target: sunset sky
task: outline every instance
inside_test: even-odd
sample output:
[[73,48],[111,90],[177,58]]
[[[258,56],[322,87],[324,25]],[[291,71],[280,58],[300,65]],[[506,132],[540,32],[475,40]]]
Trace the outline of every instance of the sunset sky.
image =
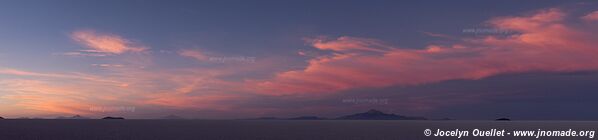
[[76,0],[55,0],[49,1],[9,0],[0,2],[0,116],[7,118],[28,117],[53,118],[59,116],[83,115],[88,117],[121,116],[128,118],[158,118],[169,114],[190,118],[221,119],[252,118],[269,116],[278,117],[314,116],[333,117],[376,109],[391,113],[432,118],[481,119],[494,119],[498,117],[509,117],[517,119],[597,120],[598,114],[594,109],[598,103],[598,1],[553,1],[549,0],[511,1],[345,1],[291,1],[279,0],[247,1],[228,1]]

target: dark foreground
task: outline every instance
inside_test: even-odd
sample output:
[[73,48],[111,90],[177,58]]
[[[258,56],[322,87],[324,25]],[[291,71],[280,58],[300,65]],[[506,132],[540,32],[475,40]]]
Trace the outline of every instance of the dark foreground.
[[[539,121],[511,121],[507,122],[489,121],[337,121],[331,120],[309,121],[259,120],[0,120],[0,140],[406,140],[429,139],[457,139],[457,137],[437,137],[424,135],[424,129],[432,129],[434,134],[437,129],[448,130],[488,129],[525,130],[566,130],[570,129],[579,130],[598,130],[598,122],[572,121],[553,121],[549,122]],[[497,137],[475,137],[471,136],[459,138],[464,140],[471,139],[537,139],[534,137],[515,137],[511,136]],[[597,138],[580,137],[541,137],[538,139],[595,139]]]

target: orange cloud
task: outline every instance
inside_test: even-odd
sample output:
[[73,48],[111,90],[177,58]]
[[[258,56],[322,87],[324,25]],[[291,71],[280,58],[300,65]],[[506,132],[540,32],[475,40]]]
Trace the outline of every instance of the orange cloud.
[[4,69],[0,69],[0,74],[9,75],[21,76],[40,77],[54,78],[61,79],[72,79],[90,81],[101,83],[104,83],[110,85],[115,85],[119,86],[127,83],[125,83],[105,78],[102,78],[99,76],[92,75],[79,73],[61,74],[51,73],[44,73],[27,71],[23,70],[11,69],[6,68]]
[[12,75],[23,76],[34,76],[51,77],[68,77],[68,76],[56,74],[37,73],[33,72],[25,71],[15,69],[11,69],[3,68],[5,69],[0,69],[0,74]]
[[107,53],[120,54],[126,52],[140,52],[146,50],[146,48],[133,46],[132,42],[117,35],[110,34],[106,34],[98,33],[92,30],[80,30],[71,33],[71,38],[79,43],[80,43],[93,50],[85,50],[88,52],[103,53]]
[[96,115],[102,112],[95,112],[88,109],[93,106],[108,106],[118,104],[122,104],[135,105],[135,101],[127,97],[145,92],[138,89],[132,89],[128,88],[129,82],[134,82],[126,78],[120,78],[123,76],[100,75],[77,73],[47,73],[35,72],[13,69],[1,69],[0,74],[12,76],[5,79],[0,79],[0,93],[4,93],[0,97],[0,102],[9,103],[8,108],[0,107],[0,110],[4,110],[7,115],[18,116],[24,115],[28,116],[49,115]]
[[302,70],[296,70],[279,73],[273,79],[255,82],[253,86],[259,93],[278,95],[283,94],[306,93],[328,93],[357,88],[380,87],[395,85],[412,85],[459,79],[468,79],[472,80],[500,74],[528,72],[534,71],[563,72],[591,70],[598,70],[598,41],[595,40],[598,36],[580,29],[576,29],[565,24],[564,20],[567,15],[561,9],[552,9],[542,10],[530,15],[494,18],[488,21],[490,27],[519,32],[513,35],[503,36],[497,36],[491,35],[478,38],[465,38],[460,42],[450,45],[431,45],[424,49],[401,49],[390,47],[380,40],[349,37],[342,37],[332,40],[317,39],[308,41],[316,48],[322,50],[331,50],[332,54],[320,56],[310,60],[308,66]]
[[0,100],[0,104],[5,106],[0,106],[0,110],[11,116],[20,115],[34,116],[39,115],[73,115],[77,114],[84,115],[100,115],[105,112],[92,111],[89,107],[100,106],[106,106],[123,105],[140,108],[147,107],[161,107],[183,109],[216,110],[227,110],[233,108],[236,104],[222,102],[238,100],[241,96],[234,93],[240,90],[237,83],[221,80],[216,77],[225,74],[226,70],[192,69],[158,70],[154,71],[127,67],[106,67],[106,74],[84,74],[80,73],[60,74],[43,73],[12,69],[0,69],[0,74],[15,76],[8,79],[0,79]]
[[342,52],[353,51],[364,51],[383,52],[387,50],[392,48],[385,45],[380,41],[372,39],[359,38],[347,37],[340,37],[334,42],[325,42],[324,38],[310,39],[305,39],[310,43],[312,43],[313,47],[314,47],[321,50],[329,50]]
[[[92,102],[91,101],[92,94],[83,94],[90,91],[81,90],[75,87],[71,87],[63,85],[53,84],[38,80],[29,80],[12,79],[8,80],[0,80],[0,86],[4,95],[0,95],[0,99],[4,102],[12,102],[8,107],[23,109],[18,112],[5,112],[8,113],[12,113],[16,114],[21,113],[30,113],[35,112],[41,114],[78,114],[85,115],[91,113],[87,109]],[[30,110],[30,112],[24,110]]]

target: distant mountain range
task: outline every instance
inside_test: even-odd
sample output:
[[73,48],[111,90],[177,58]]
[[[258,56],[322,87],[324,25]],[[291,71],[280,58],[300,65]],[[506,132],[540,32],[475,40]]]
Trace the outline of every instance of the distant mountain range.
[[496,119],[496,121],[510,121],[512,119],[506,118],[500,118]]
[[55,119],[92,119],[90,118],[85,117],[78,115],[77,115],[70,117],[66,117],[60,116]]
[[286,118],[266,117],[258,118],[249,120],[427,120],[427,118],[422,117],[418,117],[404,116],[393,114],[389,114],[376,110],[372,109],[366,112],[343,116],[336,118],[331,119],[318,117],[316,116],[304,116],[292,118]]
[[[429,120],[424,117],[409,116],[405,116],[394,114],[389,114],[373,109],[366,112],[353,114],[351,115],[347,115],[335,118],[326,118],[315,116],[303,116],[291,118],[264,117],[251,119],[243,119],[246,120]],[[79,115],[75,115],[71,117],[64,117],[62,116],[54,118],[56,119],[90,119],[92,118],[84,117]],[[167,119],[171,120],[186,119],[179,116],[173,115],[169,115],[156,119]],[[121,117],[116,117],[109,116],[101,119],[126,119]],[[498,120],[510,120],[505,118],[497,119]],[[453,119],[446,118],[440,120],[451,120]],[[19,119],[31,119],[29,118],[16,118]],[[0,117],[1,120],[5,118]]]
[[101,119],[109,119],[107,120],[116,119],[126,119],[122,117],[115,117],[107,116],[109,117],[105,117]]
[[404,116],[393,114],[387,114],[377,110],[376,110],[373,109],[363,113],[359,113],[351,115],[343,116],[336,119],[339,120],[427,120],[427,118],[421,117],[414,117]]

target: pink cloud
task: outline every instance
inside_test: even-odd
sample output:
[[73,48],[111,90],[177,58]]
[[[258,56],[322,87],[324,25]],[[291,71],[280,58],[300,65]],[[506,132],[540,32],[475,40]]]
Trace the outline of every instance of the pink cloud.
[[495,28],[514,31],[518,33],[507,36],[495,36],[491,35],[478,38],[465,38],[457,43],[446,45],[431,45],[424,49],[402,49],[388,46],[380,40],[351,37],[342,37],[335,39],[320,39],[308,40],[315,49],[333,51],[328,55],[323,55],[309,60],[307,68],[300,70],[296,70],[279,73],[272,79],[255,82],[255,90],[262,93],[275,95],[301,93],[328,93],[357,88],[380,87],[395,85],[413,85],[459,79],[466,79],[473,80],[501,74],[529,72],[535,71],[558,72],[593,70],[598,70],[598,41],[595,41],[596,35],[567,25],[564,20],[567,14],[559,9],[552,9],[542,10],[530,15],[494,18],[488,21],[489,26]]
[[589,21],[598,21],[598,11],[594,11],[594,12],[588,14],[582,17],[582,19]]
[[99,33],[95,31],[91,30],[80,30],[71,33],[71,38],[77,42],[78,42],[93,50],[85,50],[85,52],[100,53],[107,53],[120,54],[126,52],[141,52],[147,49],[142,47],[135,46],[132,42],[120,36],[111,34],[107,34]]

